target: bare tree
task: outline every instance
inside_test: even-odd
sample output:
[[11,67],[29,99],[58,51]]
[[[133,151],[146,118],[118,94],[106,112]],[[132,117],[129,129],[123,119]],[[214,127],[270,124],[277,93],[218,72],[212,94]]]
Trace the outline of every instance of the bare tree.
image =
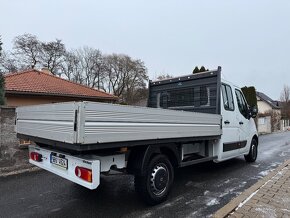
[[146,87],[146,80],[148,80],[147,70],[142,61],[138,60],[134,60],[130,57],[126,55],[113,54],[111,55],[107,55],[104,59],[106,75],[107,82],[105,90],[121,98],[122,101],[129,103],[135,101],[134,95],[135,91]]
[[[1,68],[0,70],[0,105],[4,105],[5,103],[5,82],[3,74],[1,71]],[[1,36],[0,38],[0,61],[2,57],[2,45]]]
[[5,80],[2,72],[0,72],[0,105],[4,105],[5,103]]
[[129,104],[133,104],[137,101],[147,98],[147,92],[146,83],[148,80],[147,69],[144,64],[145,63],[140,60],[133,60],[133,66],[132,70],[129,71],[127,80],[126,81],[126,85],[123,96],[123,101],[124,101]]
[[72,50],[65,53],[62,66],[62,74],[70,80],[76,82],[81,83],[93,88],[101,89],[105,90],[104,85],[105,74],[104,70],[105,68],[102,54],[100,50],[88,47],[84,47],[76,50]]
[[2,50],[2,46],[3,42],[2,44],[1,34],[0,36],[0,58],[1,56]]
[[[5,53],[0,58],[0,68],[10,72],[24,69],[45,67],[49,69],[53,74],[65,77],[69,80],[94,88],[101,89],[117,96],[125,103],[133,103],[140,99],[145,98],[147,93],[146,86],[148,78],[146,66],[141,60],[133,59],[129,55],[118,54],[102,55],[101,51],[97,49],[89,47],[83,47],[76,50],[66,51],[65,45],[59,39],[49,42],[43,42],[38,40],[36,36],[29,34],[25,34],[15,37],[13,51]],[[166,77],[170,77],[168,74]]]
[[65,45],[58,39],[54,40],[56,41],[46,42],[40,42],[40,52],[39,61],[42,66],[48,68],[52,73],[52,74],[56,75],[57,71],[61,69],[62,63],[64,59],[66,52]]
[[280,99],[282,103],[282,117],[288,119],[290,119],[290,87],[288,85],[284,85],[283,89],[280,96]]
[[21,62],[26,68],[34,68],[40,63],[41,49],[41,43],[37,38],[35,35],[28,34],[24,34],[24,35],[17,36],[14,40],[13,55],[14,53],[15,58]]
[[169,79],[173,78],[173,76],[168,74],[160,74],[157,78],[157,80],[162,80]]
[[121,95],[125,85],[124,83],[125,79],[126,76],[124,71],[123,70],[123,63],[124,55],[111,54],[113,55],[108,55],[104,57],[105,71],[106,75],[107,85],[104,85],[104,90],[117,96]]
[[19,62],[18,64],[15,58],[13,58],[13,57],[10,53],[3,51],[2,54],[2,56],[0,56],[0,67],[1,71],[6,72],[14,72],[18,71],[20,67],[19,66]]
[[76,50],[72,50],[65,53],[64,58],[62,65],[62,74],[69,80],[79,83],[83,83],[84,79],[82,74],[80,61],[77,54]]
[[12,62],[18,62],[21,69],[26,68],[33,68],[40,67],[38,68],[46,67],[55,75],[60,68],[61,68],[65,53],[66,53],[65,45],[58,38],[54,41],[48,42],[43,42],[39,40],[35,35],[27,34],[17,36],[14,40],[13,55],[15,57],[8,59]]
[[133,62],[130,57],[126,55],[113,54],[111,55],[107,55],[104,60],[105,60],[105,67],[106,75],[108,82],[108,89],[109,93],[111,93],[119,97],[121,96],[126,86],[128,79],[130,71],[133,69]]
[[284,85],[283,89],[280,96],[280,100],[283,102],[288,103],[290,99],[290,87],[288,85]]
[[100,50],[88,47],[84,47],[77,50],[78,58],[80,62],[81,66],[81,70],[85,79],[85,84],[91,87],[96,87],[96,85],[99,90],[101,81],[103,78],[103,69],[104,67],[103,62],[103,58],[101,53]]

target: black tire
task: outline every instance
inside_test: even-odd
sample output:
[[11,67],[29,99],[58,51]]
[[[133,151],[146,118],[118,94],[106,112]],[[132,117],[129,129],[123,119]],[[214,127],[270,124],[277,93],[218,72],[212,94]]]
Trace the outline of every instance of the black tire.
[[249,152],[247,155],[244,155],[246,161],[249,162],[255,162],[257,158],[258,152],[258,144],[256,140],[254,139],[252,139],[252,140]]
[[144,176],[135,176],[135,188],[136,192],[140,195],[145,202],[150,205],[155,205],[160,203],[166,200],[171,188],[174,177],[174,170],[171,163],[165,155],[159,154],[151,159],[145,172]]

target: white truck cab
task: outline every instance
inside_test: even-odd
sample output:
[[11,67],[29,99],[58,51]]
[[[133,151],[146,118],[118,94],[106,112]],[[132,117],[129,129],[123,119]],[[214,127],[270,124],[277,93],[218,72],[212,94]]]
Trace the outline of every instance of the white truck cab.
[[222,125],[223,133],[220,140],[217,142],[219,146],[215,146],[218,158],[216,162],[227,160],[237,156],[244,155],[248,155],[252,144],[256,144],[252,147],[254,153],[253,154],[255,159],[257,156],[258,134],[254,120],[250,114],[249,107],[243,94],[240,88],[225,80],[222,80],[221,89],[221,105]]

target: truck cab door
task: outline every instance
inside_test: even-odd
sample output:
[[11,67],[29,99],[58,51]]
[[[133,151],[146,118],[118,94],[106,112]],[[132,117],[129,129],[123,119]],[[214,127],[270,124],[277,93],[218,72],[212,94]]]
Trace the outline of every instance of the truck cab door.
[[238,112],[236,114],[236,118],[239,125],[239,141],[240,153],[244,153],[248,151],[249,149],[247,145],[248,145],[251,143],[250,139],[250,135],[251,125],[249,109],[245,99],[241,91],[237,89],[235,89],[235,95],[237,103],[238,108]]
[[219,149],[221,149],[220,153],[221,155],[221,159],[226,159],[239,155],[240,151],[240,150],[238,146],[239,140],[239,124],[238,124],[236,115],[238,110],[235,106],[234,99],[234,94],[230,85],[223,83],[221,87],[222,100],[221,113],[223,118],[222,122],[223,134],[220,143]]

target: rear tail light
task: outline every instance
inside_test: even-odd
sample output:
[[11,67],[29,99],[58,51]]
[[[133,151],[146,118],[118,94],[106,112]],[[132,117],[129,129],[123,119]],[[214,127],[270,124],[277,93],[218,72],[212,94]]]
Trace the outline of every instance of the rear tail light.
[[42,155],[36,152],[31,152],[30,155],[30,159],[31,159],[35,161],[40,162],[42,161]]
[[80,178],[88,182],[92,182],[92,171],[91,169],[87,169],[87,168],[77,166],[75,169],[75,175]]

